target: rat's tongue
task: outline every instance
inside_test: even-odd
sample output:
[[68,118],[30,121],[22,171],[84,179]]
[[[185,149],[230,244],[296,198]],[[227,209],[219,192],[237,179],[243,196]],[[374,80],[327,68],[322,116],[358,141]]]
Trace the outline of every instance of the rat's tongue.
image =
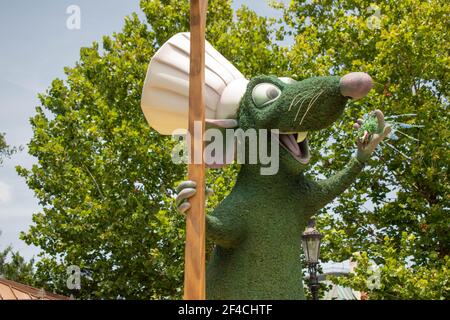
[[301,156],[301,152],[296,140],[293,134],[281,134],[280,137],[280,139],[285,146],[295,155],[297,156]]

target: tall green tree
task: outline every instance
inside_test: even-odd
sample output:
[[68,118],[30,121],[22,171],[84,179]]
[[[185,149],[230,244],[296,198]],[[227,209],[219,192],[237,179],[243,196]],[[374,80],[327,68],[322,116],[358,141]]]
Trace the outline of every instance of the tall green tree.
[[[329,130],[310,135],[314,162],[309,174],[327,176],[344,165],[354,150],[354,137],[350,127],[354,119],[378,107],[388,114],[416,113],[417,117],[405,119],[409,124],[422,124],[426,127],[409,129],[406,133],[418,138],[419,142],[402,137],[390,143],[409,158],[385,146],[377,153],[385,165],[369,167],[354,186],[317,218],[324,236],[323,261],[341,261],[352,257],[360,262],[355,276],[340,281],[369,293],[370,298],[443,298],[448,294],[448,265],[449,261],[448,168],[448,132],[449,57],[448,24],[449,6],[444,0],[420,1],[384,1],[376,7],[368,1],[292,1],[289,6],[273,3],[283,14],[282,21],[261,17],[245,7],[233,12],[230,1],[210,0],[206,38],[248,77],[260,74],[274,74],[301,79],[315,75],[342,74],[351,71],[365,71],[374,76],[379,88],[363,101],[350,104],[342,121]],[[37,264],[37,285],[66,294],[73,293],[66,288],[67,266],[78,265],[82,270],[81,290],[73,294],[80,298],[180,298],[182,289],[184,220],[177,214],[173,203],[174,185],[185,177],[185,167],[172,164],[170,156],[173,142],[148,128],[140,108],[140,96],[147,65],[154,52],[173,34],[188,30],[188,0],[141,0],[141,7],[147,18],[146,24],[134,15],[126,17],[123,31],[80,51],[80,59],[74,68],[66,68],[66,80],[54,80],[48,91],[40,96],[41,104],[31,122],[34,134],[28,151],[39,160],[31,169],[17,168],[44,207],[42,212],[34,215],[32,228],[21,237],[44,250]],[[217,192],[209,201],[208,207],[213,207],[230,191],[237,168],[233,166],[222,170],[211,171],[207,181]],[[381,268],[381,283],[375,290],[371,284],[370,259]],[[294,40],[290,48],[279,45],[286,38]],[[408,281],[408,291],[400,286]]]

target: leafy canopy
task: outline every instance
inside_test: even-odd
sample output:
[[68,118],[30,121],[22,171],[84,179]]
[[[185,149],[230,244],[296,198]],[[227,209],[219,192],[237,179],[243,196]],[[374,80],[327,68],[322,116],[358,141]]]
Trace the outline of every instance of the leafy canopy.
[[0,166],[2,165],[5,158],[9,158],[16,152],[21,150],[21,148],[13,147],[9,146],[6,141],[4,133],[0,133]]
[[34,281],[34,267],[33,269],[34,260],[27,261],[21,256],[19,252],[13,250],[11,246],[7,246],[4,250],[0,251],[0,278],[3,278],[25,284],[33,285]]

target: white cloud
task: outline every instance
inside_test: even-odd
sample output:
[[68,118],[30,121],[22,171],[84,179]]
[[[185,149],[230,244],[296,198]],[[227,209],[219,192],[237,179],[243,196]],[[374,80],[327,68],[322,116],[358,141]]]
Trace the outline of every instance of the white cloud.
[[5,204],[10,202],[12,198],[11,189],[9,185],[5,183],[0,181],[0,204]]

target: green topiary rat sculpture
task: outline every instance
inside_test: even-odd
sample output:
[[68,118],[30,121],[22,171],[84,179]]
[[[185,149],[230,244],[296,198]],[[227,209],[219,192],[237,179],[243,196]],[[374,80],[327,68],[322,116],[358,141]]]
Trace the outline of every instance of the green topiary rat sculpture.
[[[280,155],[279,171],[274,175],[260,175],[260,164],[242,164],[235,186],[227,198],[206,219],[207,237],[216,244],[207,268],[207,286],[206,293],[208,299],[304,299],[302,280],[302,268],[299,257],[301,250],[300,237],[310,217],[340,194],[353,182],[376,147],[390,133],[390,126],[385,124],[382,112],[376,109],[372,114],[376,119],[376,129],[359,119],[354,126],[358,131],[366,127],[372,131],[358,136],[356,157],[352,158],[344,169],[329,179],[316,181],[306,178],[303,173],[307,168],[310,157],[306,132],[327,128],[336,121],[343,111],[349,98],[358,99],[366,95],[372,86],[372,79],[365,73],[351,73],[341,78],[335,76],[310,78],[302,81],[288,81],[272,76],[259,76],[251,80],[240,103],[237,120],[238,127],[244,129],[279,129]],[[186,181],[179,185],[177,201],[181,212],[188,210],[190,205],[186,200],[195,194],[195,181]]]
[[[389,133],[391,129],[385,122],[383,114],[378,109],[365,121],[359,119],[354,126],[358,133],[356,157],[350,160],[345,168],[329,179],[318,181],[309,180],[304,174],[311,157],[306,132],[324,129],[333,124],[342,113],[348,100],[365,97],[374,84],[367,74],[359,72],[348,74],[342,77],[317,77],[300,81],[272,76],[260,76],[248,80],[222,55],[206,41],[205,78],[205,109],[207,125],[219,128],[234,128],[246,132],[256,129],[259,142],[266,142],[278,156],[278,170],[273,175],[263,175],[264,161],[259,155],[255,164],[242,164],[235,186],[227,198],[211,214],[206,216],[206,236],[216,244],[207,268],[206,293],[208,299],[304,299],[302,279],[300,236],[311,216],[340,194],[353,182],[376,147]],[[162,134],[170,134],[179,129],[186,129],[189,100],[189,77],[190,33],[179,33],[170,38],[155,54],[150,63],[143,89],[141,107],[150,126]],[[188,199],[196,193],[196,182],[187,180],[178,187],[177,203],[179,211],[185,213],[190,207]],[[279,129],[272,135],[263,135],[259,129]],[[250,140],[246,138],[242,144],[247,152],[250,148]]]

